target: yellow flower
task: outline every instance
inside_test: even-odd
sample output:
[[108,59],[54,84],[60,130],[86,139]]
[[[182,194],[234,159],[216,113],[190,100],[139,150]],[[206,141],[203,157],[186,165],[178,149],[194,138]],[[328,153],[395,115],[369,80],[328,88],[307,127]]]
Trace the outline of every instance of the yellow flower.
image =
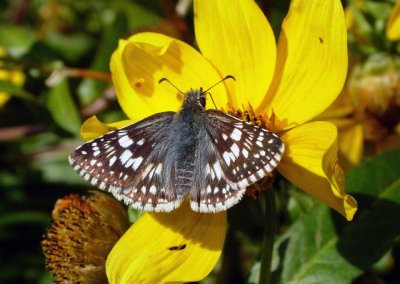
[[[375,153],[390,149],[398,148],[400,144],[398,128],[392,122],[398,120],[396,110],[400,104],[400,100],[396,94],[400,82],[399,69],[399,59],[392,54],[388,54],[386,49],[390,46],[388,41],[400,39],[400,2],[394,3],[390,15],[380,18],[371,11],[379,6],[369,5],[374,1],[356,0],[349,4],[345,10],[346,21],[348,32],[352,37],[357,50],[366,52],[369,56],[360,62],[360,54],[350,54],[350,60],[351,64],[346,85],[337,100],[323,113],[317,119],[329,121],[335,124],[338,128],[339,158],[342,167],[348,169],[360,163],[363,155],[364,143],[373,142],[368,144],[368,154]],[[386,34],[382,34],[382,39],[378,41],[370,35],[377,34],[370,31],[378,27],[378,23],[386,19]],[[391,3],[380,3],[383,12],[390,8]],[[386,41],[384,45],[381,40]],[[373,14],[372,18],[368,17]]]
[[[0,69],[0,80],[8,81],[17,86],[21,86],[24,82],[25,81],[25,77],[24,73],[19,70],[14,70]],[[0,108],[9,100],[10,96],[9,94],[4,92],[0,92]],[[0,47],[0,59],[6,56],[6,53],[4,49]],[[2,68],[3,62],[0,61],[0,68]]]
[[399,40],[400,38],[400,2],[398,1],[392,11],[386,26],[386,35],[389,40]]
[[316,120],[323,120],[331,122],[338,128],[338,137],[339,157],[340,165],[346,170],[348,170],[360,163],[362,157],[364,142],[364,133],[363,126],[359,119],[355,118],[354,115],[356,111],[349,92],[346,85],[346,87],[333,104],[329,108],[316,118]]
[[[262,117],[267,125],[280,136],[286,146],[286,151],[278,169],[281,174],[303,190],[351,220],[356,210],[356,201],[344,192],[342,171],[337,164],[337,129],[332,123],[319,121],[308,122],[327,108],[335,99],[343,86],[347,69],[346,31],[343,10],[339,0],[323,1],[292,1],[288,15],[284,21],[281,34],[277,45],[268,21],[255,3],[250,0],[230,1],[194,0],[196,38],[202,54],[181,41],[157,33],[141,33],[121,41],[111,60],[111,68],[113,80],[120,105],[129,118],[135,121],[158,112],[179,109],[182,99],[169,85],[157,83],[160,78],[166,77],[183,90],[210,86],[227,74],[235,76],[237,82],[227,81],[215,87],[212,91],[216,106],[226,110],[254,110],[255,115]],[[193,212],[185,205],[169,214],[147,213],[137,221],[114,247],[107,260],[107,273],[110,283],[161,283],[199,281],[210,272],[221,254],[226,226],[226,212],[215,214],[202,214]],[[96,137],[96,129],[103,129],[97,135],[107,132],[108,127],[93,118],[83,126],[83,134],[89,128],[87,137]],[[126,121],[112,125],[118,127],[126,125]]]

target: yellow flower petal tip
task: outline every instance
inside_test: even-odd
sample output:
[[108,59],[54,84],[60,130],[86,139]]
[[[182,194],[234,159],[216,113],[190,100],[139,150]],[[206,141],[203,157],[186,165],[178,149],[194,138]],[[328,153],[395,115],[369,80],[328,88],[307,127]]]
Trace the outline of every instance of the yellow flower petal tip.
[[283,127],[287,129],[306,122],[312,119],[325,110],[336,98],[339,94],[345,81],[347,70],[347,36],[343,9],[339,0],[321,2],[317,0],[304,1],[292,0],[289,12],[283,23],[278,45],[278,54],[275,75],[268,93],[258,111],[266,108],[269,114],[272,108],[277,116],[287,124]]
[[400,38],[400,3],[399,0],[393,9],[386,26],[386,35],[388,39],[393,40],[399,40]]
[[177,283],[198,281],[206,277],[214,267],[220,256],[224,242],[226,227],[226,211],[215,214],[205,214],[193,212],[190,208],[189,203],[185,202],[181,207],[169,213],[146,213],[130,228],[114,247],[107,259],[106,268],[109,283]]
[[345,195],[344,197],[344,201],[345,219],[346,217],[347,221],[351,221],[353,218],[357,210],[357,202],[353,197],[349,195]]
[[337,141],[337,129],[332,123],[319,121],[304,124],[288,131],[280,137],[287,147],[282,160],[278,167],[278,171],[290,181],[301,189],[322,202],[326,204],[344,216],[349,220],[351,220],[357,208],[356,200],[345,193],[344,186],[344,175],[342,170],[338,164],[337,154],[338,150]]
[[121,121],[107,124],[102,122],[98,120],[96,116],[93,116],[89,118],[82,124],[80,131],[81,138],[85,141],[89,141],[107,133],[113,130],[121,128],[130,124],[134,122],[127,120]]

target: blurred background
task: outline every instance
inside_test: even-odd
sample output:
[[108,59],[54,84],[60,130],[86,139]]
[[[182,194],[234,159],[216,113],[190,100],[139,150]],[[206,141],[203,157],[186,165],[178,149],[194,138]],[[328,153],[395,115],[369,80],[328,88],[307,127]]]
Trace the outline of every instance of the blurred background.
[[[46,270],[41,244],[43,236],[52,223],[52,211],[56,200],[70,194],[86,194],[91,187],[69,166],[67,159],[70,152],[81,143],[79,130],[83,121],[95,114],[105,123],[126,119],[118,105],[110,79],[109,68],[110,58],[120,39],[141,31],[155,31],[175,37],[194,45],[192,1],[152,0],[148,1],[68,0],[2,0],[0,4],[0,262],[0,283],[52,283],[51,275]],[[293,274],[304,268],[301,263],[290,263],[291,256],[301,253],[295,247],[308,245],[288,236],[315,235],[311,228],[329,223],[336,229],[327,233],[334,244],[334,251],[340,253],[347,265],[332,260],[332,275],[346,273],[342,278],[321,278],[323,283],[400,283],[399,210],[400,199],[398,191],[385,189],[399,182],[400,154],[395,149],[400,149],[400,45],[399,2],[394,1],[343,1],[349,33],[349,71],[347,83],[337,102],[319,118],[335,122],[339,128],[340,162],[349,174],[349,190],[360,202],[359,218],[355,228],[343,223],[339,217],[289,184],[283,181],[278,184],[277,197],[279,224],[274,266],[277,282],[284,283]],[[256,202],[248,198],[229,212],[230,227],[223,258],[212,274],[202,283],[256,283],[257,261],[263,221],[257,207],[249,209]],[[268,18],[278,39],[281,24],[290,4],[290,0],[270,1],[257,1]],[[359,180],[368,179],[378,171],[377,178],[385,181],[368,191]],[[361,236],[365,241],[361,247],[349,241]],[[308,281],[303,279],[300,283],[321,283],[318,278]],[[316,251],[308,250],[314,259],[318,259]],[[373,249],[370,254],[365,251],[365,247]],[[313,220],[316,215],[326,219]],[[371,213],[370,208],[378,210]]]

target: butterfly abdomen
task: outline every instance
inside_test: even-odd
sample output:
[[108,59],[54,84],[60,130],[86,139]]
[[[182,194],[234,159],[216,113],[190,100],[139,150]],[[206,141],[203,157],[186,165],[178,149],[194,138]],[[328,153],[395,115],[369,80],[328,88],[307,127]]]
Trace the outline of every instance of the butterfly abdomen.
[[184,107],[177,115],[177,119],[174,128],[176,129],[174,137],[174,155],[177,159],[174,161],[175,167],[175,177],[176,183],[175,185],[177,193],[182,196],[188,193],[193,185],[194,178],[195,156],[195,151],[198,145],[198,136],[200,124],[198,123],[200,112],[195,112],[188,108]]

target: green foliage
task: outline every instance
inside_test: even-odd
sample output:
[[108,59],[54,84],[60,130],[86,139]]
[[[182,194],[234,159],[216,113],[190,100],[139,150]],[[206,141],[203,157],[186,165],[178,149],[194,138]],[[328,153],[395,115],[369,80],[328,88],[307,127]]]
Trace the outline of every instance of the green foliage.
[[54,120],[60,127],[69,132],[73,134],[78,134],[79,132],[81,122],[79,116],[76,106],[72,99],[67,82],[64,78],[63,80],[56,85],[51,88],[48,93],[46,99],[46,105],[52,116]]
[[[127,1],[108,1],[98,0],[80,1],[47,0],[43,1],[2,1],[0,12],[0,46],[6,53],[0,60],[0,69],[8,71],[19,70],[24,73],[25,81],[22,86],[15,85],[6,80],[0,79],[0,93],[5,92],[11,97],[3,107],[0,103],[0,261],[0,283],[52,283],[50,274],[46,271],[40,243],[43,235],[51,223],[51,213],[56,200],[68,194],[85,194],[91,187],[72,170],[67,161],[68,154],[80,143],[79,132],[82,121],[87,118],[81,115],[81,109],[91,105],[111,88],[111,82],[92,79],[84,76],[72,77],[67,69],[99,71],[108,74],[110,57],[118,44],[118,40],[127,36],[139,29],[159,22],[163,15],[152,12],[160,9],[156,3],[146,7]],[[105,112],[93,110],[102,117],[125,117],[113,97]]]
[[359,204],[359,209],[354,221],[346,222],[322,204],[317,204],[302,218],[296,221],[279,239],[276,243],[280,258],[280,268],[276,273],[276,283],[349,283],[364,271],[369,269],[392,248],[396,240],[400,235],[400,224],[398,220],[400,213],[400,157],[400,151],[392,151],[368,160],[361,166],[350,171],[346,178],[346,188],[349,193],[355,196]]
[[24,27],[12,25],[2,25],[0,28],[0,46],[4,48],[8,54],[15,58],[20,58],[27,53],[28,53],[31,48],[36,41],[37,40],[32,31],[29,27]]
[[387,19],[389,18],[394,3],[390,1],[366,0],[361,1],[350,1],[348,8],[353,17],[353,22],[350,28],[352,32],[348,34],[348,40],[351,50],[355,51],[355,55],[360,57],[364,56],[368,56],[377,52],[389,51],[395,49],[395,45],[387,40],[385,31]]

